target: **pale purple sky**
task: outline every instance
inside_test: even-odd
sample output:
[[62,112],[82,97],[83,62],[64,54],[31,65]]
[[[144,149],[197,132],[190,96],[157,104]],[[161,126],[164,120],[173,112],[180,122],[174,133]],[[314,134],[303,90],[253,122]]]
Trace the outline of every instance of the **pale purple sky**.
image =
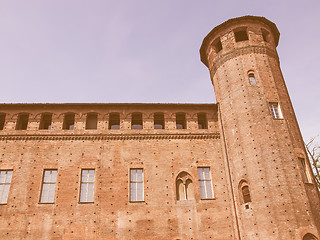
[[116,1],[98,0],[85,1],[75,0],[46,1],[42,0],[0,0],[0,56],[1,102],[9,103],[14,102],[28,103],[39,102],[172,102],[186,103],[215,102],[212,86],[207,68],[199,60],[199,49],[203,39],[212,28],[231,18],[247,15],[263,16],[277,24],[281,34],[278,49],[283,73],[296,113],[303,134],[306,140],[312,136],[320,134],[320,72],[319,60],[320,54],[320,0],[314,0],[270,0],[266,1],[248,0],[236,1],[221,0],[217,1],[209,0],[190,1],[184,0],[163,0],[159,1],[143,0],[120,0]]

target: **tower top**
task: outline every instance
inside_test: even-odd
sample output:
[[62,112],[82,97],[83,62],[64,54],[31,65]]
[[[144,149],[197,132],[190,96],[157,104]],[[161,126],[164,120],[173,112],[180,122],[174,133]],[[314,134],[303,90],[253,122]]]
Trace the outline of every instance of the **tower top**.
[[249,16],[244,16],[230,19],[212,29],[209,34],[205,37],[203,41],[200,49],[200,53],[201,61],[207,66],[208,66],[206,52],[208,46],[212,41],[215,37],[215,34],[221,30],[235,23],[247,22],[254,21],[258,21],[265,24],[271,29],[273,37],[274,37],[274,42],[276,46],[278,45],[280,34],[276,24],[275,24],[269,20],[263,17],[256,16],[252,16],[248,15]]

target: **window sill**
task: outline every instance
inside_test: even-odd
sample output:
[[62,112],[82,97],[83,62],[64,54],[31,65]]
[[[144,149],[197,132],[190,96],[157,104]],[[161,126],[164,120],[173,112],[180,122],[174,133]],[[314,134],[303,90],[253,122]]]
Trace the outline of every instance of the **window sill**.
[[53,202],[39,202],[38,204],[44,205],[53,204],[55,203]]
[[78,204],[94,204],[94,202],[78,202]]
[[145,203],[144,199],[143,201],[129,201],[129,203]]
[[213,200],[217,200],[214,198],[207,198],[203,199],[199,199],[202,201]]

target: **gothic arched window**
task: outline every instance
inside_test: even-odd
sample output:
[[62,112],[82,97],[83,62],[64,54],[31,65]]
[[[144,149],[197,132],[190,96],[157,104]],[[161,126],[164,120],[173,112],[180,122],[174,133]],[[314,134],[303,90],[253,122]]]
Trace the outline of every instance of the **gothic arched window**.
[[251,202],[251,197],[248,183],[244,180],[242,180],[239,185],[239,186],[241,201],[242,204]]
[[303,240],[318,240],[318,238],[312,234],[311,233],[307,233],[303,238]]
[[186,172],[182,172],[177,176],[176,181],[176,196],[177,200],[190,200],[194,199],[193,181],[192,180],[191,175]]

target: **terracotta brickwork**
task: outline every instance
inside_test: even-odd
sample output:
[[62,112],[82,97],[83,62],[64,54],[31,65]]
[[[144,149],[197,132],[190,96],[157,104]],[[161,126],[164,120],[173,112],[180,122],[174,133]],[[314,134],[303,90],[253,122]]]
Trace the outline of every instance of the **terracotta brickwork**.
[[279,33],[275,25],[266,18],[247,16],[227,21],[213,29],[204,40],[200,50],[201,59],[209,69],[218,104],[0,104],[0,239],[118,239],[227,240],[279,239],[284,240],[319,239],[320,223],[320,200],[307,159],[301,135],[281,72],[276,48],[279,38]]

